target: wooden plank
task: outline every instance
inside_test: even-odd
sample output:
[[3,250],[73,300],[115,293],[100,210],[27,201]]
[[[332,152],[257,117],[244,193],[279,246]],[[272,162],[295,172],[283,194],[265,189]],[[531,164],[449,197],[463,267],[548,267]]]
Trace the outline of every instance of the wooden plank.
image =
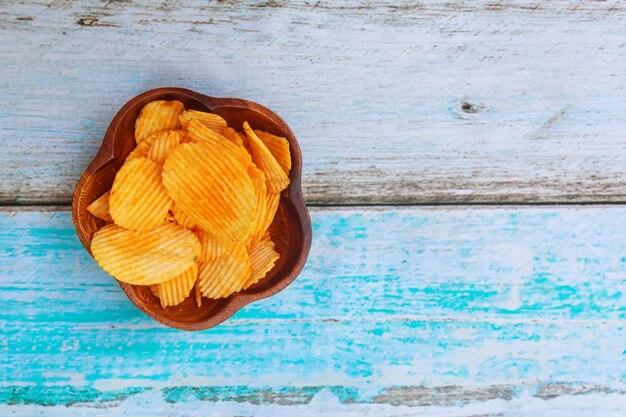
[[106,413],[133,415],[203,415],[208,408],[221,415],[430,415],[453,416],[500,415],[620,415],[625,399],[623,348],[626,312],[626,207],[495,208],[313,209],[314,241],[310,259],[303,273],[288,289],[269,299],[248,306],[224,324],[206,332],[186,333],[165,328],[136,311],[115,283],[91,259],[76,238],[69,212],[0,212],[0,376],[0,413],[26,415],[71,413],[75,415]]
[[6,106],[0,118],[0,203],[68,203],[78,177],[96,151],[108,123],[122,104],[137,93],[157,86],[178,85],[219,96],[241,96],[266,104],[286,118],[300,140],[304,154],[304,188],[308,203],[553,202],[625,201],[626,193],[626,136],[622,133],[626,120],[626,12],[621,2],[537,1],[485,1],[373,2],[241,1],[189,1],[93,2],[9,0],[0,11],[0,99]]

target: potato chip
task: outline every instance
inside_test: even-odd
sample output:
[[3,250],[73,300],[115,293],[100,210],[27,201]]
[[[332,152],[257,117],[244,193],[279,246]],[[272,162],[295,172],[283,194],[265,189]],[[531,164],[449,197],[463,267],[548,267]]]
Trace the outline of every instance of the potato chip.
[[244,290],[255,284],[265,277],[273,268],[280,255],[275,250],[275,244],[271,240],[268,232],[259,242],[258,242],[248,250],[250,260],[251,272],[249,279],[245,281],[242,287]]
[[273,192],[280,192],[288,186],[290,181],[280,165],[269,150],[249,126],[248,122],[243,122],[244,129],[248,138],[249,145],[252,151],[253,161],[265,174],[268,187],[269,190]]
[[163,137],[168,135],[170,131],[169,130],[155,133],[145,138],[130,152],[125,161],[126,162],[139,157],[147,157],[149,151],[153,143],[157,140]]
[[224,254],[234,246],[234,242],[228,242],[218,239],[209,232],[196,228],[194,232],[201,244],[201,253],[199,259],[202,262],[209,262]]
[[182,143],[186,143],[190,142],[190,140],[188,136],[188,133],[186,129],[177,129],[179,130],[174,130],[179,136],[179,142]]
[[248,173],[252,181],[255,193],[255,212],[252,223],[252,229],[248,238],[247,246],[248,246],[259,240],[265,231],[266,230],[262,230],[265,223],[265,212],[267,208],[267,190],[265,181],[265,177],[262,171],[257,168],[253,163],[248,168]]
[[92,215],[96,217],[104,220],[108,222],[112,222],[112,218],[109,211],[109,206],[110,192],[107,192],[91,203],[87,208],[87,209]]
[[226,138],[220,134],[210,129],[194,120],[192,120],[188,126],[188,133],[189,137],[192,142],[206,142],[218,147],[220,152],[228,152],[239,159],[244,166],[248,166],[252,161],[251,155],[249,154],[247,150],[231,142]]
[[280,202],[280,193],[273,193],[269,192],[266,197],[266,203],[267,201],[265,215],[263,226],[259,229],[260,233],[264,233],[268,230],[274,219]]
[[196,223],[183,211],[179,208],[173,202],[171,209],[174,218],[177,223],[188,229],[192,229],[196,227]]
[[172,211],[168,211],[167,215],[166,216],[165,220],[169,222],[175,222],[176,220],[174,216],[171,212]]
[[183,128],[184,129],[188,129],[189,124],[193,119],[200,123],[209,128],[218,132],[227,126],[227,122],[223,118],[216,114],[194,110],[188,110],[181,113],[178,117]]
[[251,229],[255,198],[253,185],[246,169],[235,156],[227,152],[220,152],[220,148],[208,142],[181,144],[172,151],[164,163],[162,176],[163,184],[179,209],[183,210],[202,229],[210,232],[217,238],[221,240],[242,241],[246,239]]
[[190,293],[195,283],[198,276],[198,267],[195,263],[192,267],[185,271],[181,274],[173,278],[158,284],[158,296],[160,299],[161,305],[164,309],[169,306],[174,306],[180,304]]
[[184,106],[182,102],[174,100],[169,101],[161,100],[150,102],[143,107],[135,123],[135,139],[138,144],[151,134],[165,130],[180,128],[180,123],[177,116],[184,111]]
[[239,241],[231,250],[212,261],[201,263],[198,280],[201,290],[203,296],[214,299],[227,297],[233,293],[241,290],[243,283],[250,279],[251,270],[249,257],[244,244]]
[[199,241],[193,233],[181,226],[174,223],[165,222],[149,232],[139,232],[122,228],[114,224],[107,225],[95,233],[91,245],[91,250],[94,258],[103,269],[118,280],[132,284],[145,285],[156,284],[173,278],[192,267],[200,255],[201,246]]
[[201,307],[202,303],[202,294],[199,286],[197,280],[194,286],[195,297],[196,303],[198,307]]
[[143,157],[139,157],[124,164],[116,175],[110,194],[110,214],[117,225],[136,231],[148,231],[155,228],[164,221],[172,203],[171,199],[161,181],[161,167],[155,163]]
[[286,138],[277,136],[258,130],[253,130],[266,146],[275,158],[286,174],[288,176],[290,172],[292,163],[289,144]]
[[155,140],[150,147],[146,157],[156,163],[162,165],[170,151],[180,144],[180,138],[177,131],[169,130],[171,131],[164,131],[162,135]]
[[149,288],[154,296],[159,297],[159,284],[153,284],[149,286]]
[[237,131],[230,127],[225,127],[227,128],[222,129],[221,134],[230,141],[236,145],[243,148],[245,147],[243,142],[242,137]]

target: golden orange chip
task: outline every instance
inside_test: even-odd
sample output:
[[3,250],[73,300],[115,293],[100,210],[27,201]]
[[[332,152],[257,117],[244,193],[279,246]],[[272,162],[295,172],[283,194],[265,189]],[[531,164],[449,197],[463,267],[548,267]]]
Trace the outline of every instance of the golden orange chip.
[[149,286],[149,287],[151,291],[154,296],[159,297],[159,284],[153,284]]
[[179,129],[174,131],[175,132],[179,135],[180,143],[188,143],[190,140],[188,136],[188,133],[186,129]]
[[219,240],[242,241],[246,239],[251,229],[255,198],[253,185],[246,169],[235,156],[227,152],[220,152],[221,148],[209,142],[198,142],[180,145],[172,151],[164,163],[162,176],[163,184],[178,207],[182,210],[202,229],[208,231]]
[[233,143],[220,134],[210,129],[194,120],[192,120],[188,126],[188,133],[189,137],[192,142],[205,142],[210,143],[220,148],[220,152],[227,152],[238,158],[243,165],[246,166],[252,163],[252,158],[246,149]]
[[258,130],[253,130],[266,146],[275,158],[286,174],[288,176],[290,172],[292,163],[291,158],[289,143],[286,138],[277,136]]
[[194,284],[195,297],[196,303],[198,307],[201,307],[202,301],[202,294],[200,290],[200,288],[197,281],[196,282],[195,286]]
[[150,147],[146,157],[154,162],[161,165],[165,160],[170,151],[180,144],[180,137],[176,131],[170,130],[171,131],[166,131],[155,140]]
[[274,219],[280,202],[280,193],[273,193],[269,192],[266,197],[266,208],[264,222],[260,229],[260,233],[264,233],[268,230]]
[[266,230],[262,230],[265,223],[265,212],[267,208],[267,190],[265,181],[265,177],[262,171],[257,168],[254,164],[248,165],[248,173],[252,181],[255,193],[255,213],[253,219],[251,231],[246,244],[249,246],[260,239]]
[[196,223],[183,211],[179,208],[173,202],[171,209],[171,211],[176,222],[184,227],[189,228],[187,229],[192,229],[196,227]]
[[263,238],[248,250],[250,260],[251,274],[248,280],[243,284],[242,289],[244,290],[258,282],[266,276],[273,268],[280,255],[275,250],[275,244],[270,240],[269,232]]
[[228,251],[234,246],[234,242],[227,242],[223,240],[220,240],[214,236],[209,232],[196,228],[194,232],[201,244],[201,253],[199,259],[202,262],[207,262],[215,259]]
[[113,221],[109,212],[109,206],[110,192],[107,192],[91,203],[86,209],[94,216],[104,220],[108,222]]
[[225,127],[227,128],[222,129],[221,134],[230,141],[234,144],[238,146],[243,148],[244,147],[244,143],[241,136],[237,131],[230,127]]
[[167,215],[166,216],[165,220],[169,222],[174,222],[176,221],[174,215],[170,212],[172,211],[168,211]]
[[179,115],[179,119],[183,129],[187,129],[190,122],[194,120],[215,131],[220,131],[227,126],[227,122],[221,117],[217,114],[193,110],[188,110],[183,112]]
[[161,181],[161,166],[143,157],[138,157],[124,164],[116,175],[110,194],[110,214],[117,225],[136,231],[148,231],[155,228],[164,221],[172,203],[171,199]]
[[131,284],[144,285],[157,284],[177,276],[193,266],[200,254],[201,247],[199,241],[193,233],[181,226],[174,223],[165,222],[156,228],[148,232],[139,232],[123,228],[113,224],[107,225],[95,233],[91,245],[91,250],[94,258],[103,269],[117,279]]
[[198,280],[201,290],[203,296],[210,298],[225,298],[235,292],[240,291],[244,283],[250,279],[251,270],[249,257],[244,244],[239,241],[231,250],[209,262],[201,263]]
[[264,172],[269,190],[273,192],[279,192],[285,189],[289,184],[289,178],[275,158],[263,142],[259,138],[250,127],[247,121],[243,125],[247,136],[249,145],[251,149],[254,163]]
[[143,107],[135,123],[135,139],[138,144],[144,139],[154,133],[166,130],[177,129],[181,126],[177,116],[184,111],[184,106],[182,102],[174,100],[171,101],[159,100],[150,102]]
[[158,284],[158,296],[160,299],[161,305],[164,309],[169,306],[174,306],[180,304],[188,296],[196,281],[198,274],[198,267],[195,263],[192,267],[173,278]]
[[127,157],[125,161],[126,162],[139,157],[147,157],[149,151],[153,143],[157,140],[163,137],[168,135],[170,131],[168,130],[155,133],[145,138],[140,142],[137,145],[130,153]]

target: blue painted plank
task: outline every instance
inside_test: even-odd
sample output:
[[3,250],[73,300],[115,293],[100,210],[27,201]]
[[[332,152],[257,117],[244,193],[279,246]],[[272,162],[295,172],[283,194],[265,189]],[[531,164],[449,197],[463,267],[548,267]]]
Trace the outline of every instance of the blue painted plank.
[[287,405],[310,404],[317,396],[331,395],[339,404],[458,405],[466,401],[513,401],[528,395],[541,399],[553,391],[555,398],[570,393],[602,395],[621,392],[626,375],[625,361],[626,275],[626,209],[617,207],[553,208],[392,209],[313,209],[314,242],[310,260],[303,273],[286,291],[244,309],[223,325],[202,333],[186,333],[164,328],[135,309],[112,279],[93,262],[76,239],[69,212],[0,212],[0,329],[0,403],[36,406],[80,403],[88,407],[109,403],[122,409],[144,395],[156,395],[165,402],[237,402]]

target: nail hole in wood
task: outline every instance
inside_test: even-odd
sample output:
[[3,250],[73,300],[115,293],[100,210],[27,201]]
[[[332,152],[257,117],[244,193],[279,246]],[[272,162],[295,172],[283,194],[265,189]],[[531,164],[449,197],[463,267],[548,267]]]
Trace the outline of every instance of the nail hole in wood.
[[463,112],[470,114],[473,114],[478,112],[478,107],[468,102],[462,102],[461,104],[461,108]]
[[97,18],[89,17],[83,17],[85,18],[80,18],[76,23],[82,26],[91,26],[95,25],[98,21],[98,19]]

